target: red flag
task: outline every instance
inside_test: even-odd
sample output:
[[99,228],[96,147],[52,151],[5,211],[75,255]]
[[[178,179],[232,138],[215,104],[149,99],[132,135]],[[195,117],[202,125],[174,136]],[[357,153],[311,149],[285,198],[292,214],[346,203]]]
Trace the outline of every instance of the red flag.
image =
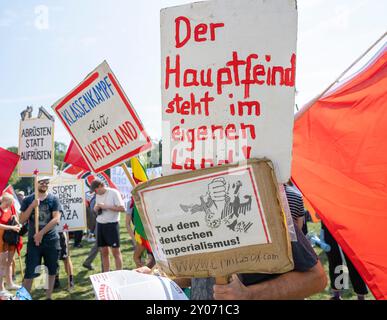
[[0,192],[2,192],[6,186],[10,177],[18,162],[20,157],[16,154],[0,147]]
[[86,170],[91,171],[87,163],[84,159],[81,153],[75,143],[71,140],[69,147],[64,158],[64,162],[68,163]]
[[387,221],[387,143],[386,135],[387,121],[387,48],[386,43],[376,56],[361,70],[354,76],[326,94],[316,102],[295,121],[292,172],[293,179],[304,195],[317,211],[320,217],[353,263],[377,299],[387,299],[387,243],[386,239]]

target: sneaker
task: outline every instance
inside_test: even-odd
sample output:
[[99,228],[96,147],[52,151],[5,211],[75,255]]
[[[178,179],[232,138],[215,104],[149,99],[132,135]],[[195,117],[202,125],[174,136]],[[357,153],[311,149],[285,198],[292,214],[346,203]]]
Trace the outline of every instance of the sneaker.
[[79,243],[80,244],[74,244],[73,247],[76,248],[83,248],[83,245]]
[[7,289],[10,290],[18,290],[22,287],[13,283],[12,285],[7,285]]
[[82,266],[87,269],[91,271],[95,269],[94,268],[92,265],[89,265],[85,263],[83,263]]
[[97,240],[93,237],[89,237],[87,240],[87,242],[91,243],[96,241]]

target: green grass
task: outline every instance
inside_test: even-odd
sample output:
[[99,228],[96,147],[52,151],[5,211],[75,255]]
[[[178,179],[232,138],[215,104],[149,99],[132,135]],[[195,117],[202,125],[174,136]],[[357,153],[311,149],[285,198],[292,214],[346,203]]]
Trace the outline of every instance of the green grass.
[[[61,285],[60,289],[55,289],[52,298],[55,300],[94,300],[95,298],[93,288],[89,276],[101,272],[101,261],[99,253],[93,263],[95,270],[91,271],[85,269],[82,265],[94,243],[89,243],[84,240],[82,242],[83,248],[73,248],[72,244],[73,240],[70,240],[70,254],[74,270],[74,279],[75,287],[71,291],[67,290],[68,284],[67,277],[64,266],[62,261],[60,261],[60,281]],[[121,250],[123,257],[123,269],[134,269],[135,265],[132,258],[133,252],[133,247],[128,233],[125,227],[125,214],[121,214],[120,232],[121,234]],[[33,300],[45,300],[45,290],[41,289],[34,289],[33,286],[32,294]],[[18,261],[16,261],[16,266],[17,272],[16,276],[17,284],[21,284],[21,275]],[[25,265],[24,258],[27,239],[23,239],[25,244],[22,251],[22,260],[23,268]],[[112,256],[110,260],[112,270],[115,269],[114,261]]]
[[[72,248],[72,240],[70,243],[70,253],[74,268],[74,277],[75,287],[70,291],[67,290],[67,278],[64,267],[63,262],[60,261],[60,278],[61,288],[54,290],[53,299],[64,300],[94,300],[95,297],[89,276],[93,274],[101,272],[101,262],[99,254],[93,263],[95,270],[90,272],[81,265],[87,256],[93,244],[86,241],[82,242],[83,248]],[[133,247],[125,227],[125,215],[121,213],[121,221],[120,225],[121,237],[121,250],[123,257],[123,265],[124,269],[134,269],[135,265],[132,258],[133,252]],[[330,299],[329,284],[326,289],[322,292],[309,297],[308,300],[326,300]],[[319,248],[315,246],[315,250],[321,261],[327,274],[328,274],[328,266],[326,254]],[[38,299],[45,300],[45,291],[41,289],[32,289],[32,296],[34,300]],[[344,291],[343,299],[357,299],[353,291],[350,282],[349,289]],[[320,226],[319,224],[308,223],[309,230],[319,235]],[[19,267],[19,263],[17,260],[17,279],[16,283],[21,284],[21,276]],[[26,244],[22,252],[22,263],[24,268],[24,259]],[[369,299],[374,299],[370,292],[366,298]],[[114,262],[111,257],[111,264],[113,270],[114,268]]]

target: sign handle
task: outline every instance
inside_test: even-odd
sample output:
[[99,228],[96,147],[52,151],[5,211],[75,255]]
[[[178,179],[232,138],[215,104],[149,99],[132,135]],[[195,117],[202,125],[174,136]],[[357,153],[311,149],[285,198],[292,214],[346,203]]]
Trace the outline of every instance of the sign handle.
[[[35,211],[35,233],[36,235],[39,231],[39,206],[34,209]],[[38,195],[38,173],[37,173],[34,178],[34,186],[35,192],[34,190],[35,200],[38,200],[39,196]]]
[[219,277],[215,277],[215,283],[218,284],[222,285],[230,283],[229,282],[229,278],[231,277],[227,276],[221,276]]
[[125,163],[123,163],[120,165],[121,167],[124,171],[127,177],[133,188],[137,187],[136,186],[136,183],[133,178],[128,169]]

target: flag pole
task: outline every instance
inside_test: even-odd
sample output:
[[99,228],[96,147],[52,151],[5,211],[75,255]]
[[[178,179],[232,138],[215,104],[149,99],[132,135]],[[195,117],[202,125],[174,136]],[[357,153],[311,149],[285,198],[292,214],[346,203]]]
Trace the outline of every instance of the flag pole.
[[[37,170],[35,171],[34,180],[34,192],[35,200],[37,200],[39,199],[38,192],[38,176],[39,174]],[[39,231],[39,206],[38,206],[34,209],[35,213],[34,215],[35,221],[35,233],[36,235]]]
[[343,72],[341,73],[337,79],[333,82],[320,94],[311,101],[302,107],[295,115],[294,121],[300,118],[312,105],[322,97],[336,84],[337,84],[342,77],[367,54],[386,36],[387,32],[386,32],[379,38],[378,38],[376,42],[375,42],[362,54]]

